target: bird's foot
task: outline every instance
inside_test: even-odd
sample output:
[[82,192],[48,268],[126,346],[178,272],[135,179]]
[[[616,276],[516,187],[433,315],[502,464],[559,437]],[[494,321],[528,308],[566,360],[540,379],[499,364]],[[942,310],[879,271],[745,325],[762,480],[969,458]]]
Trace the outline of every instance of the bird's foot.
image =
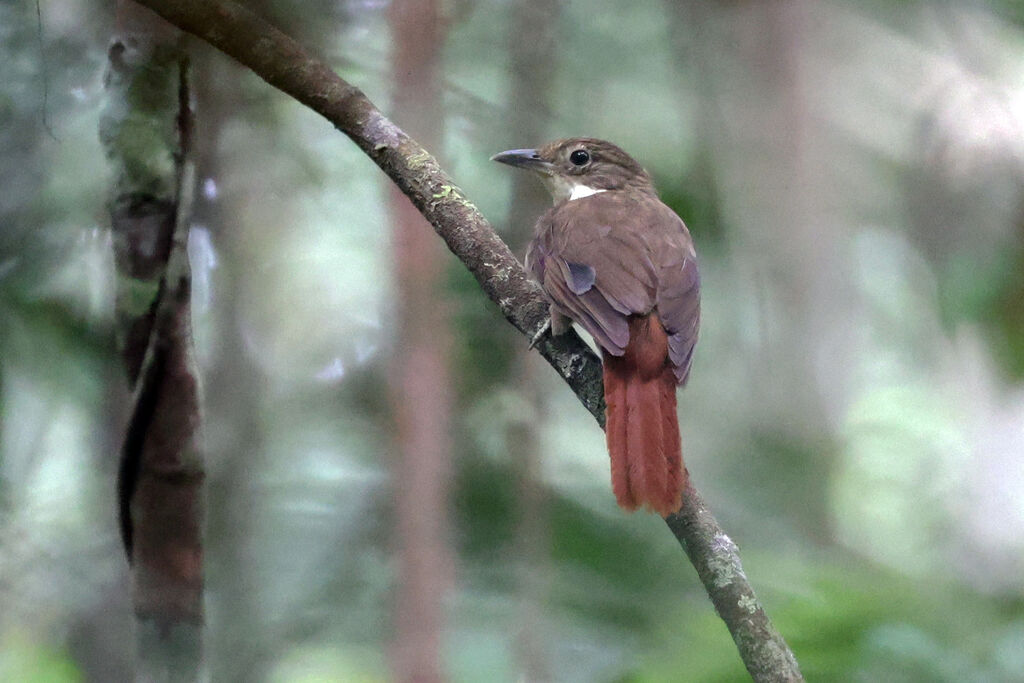
[[544,323],[532,337],[528,348],[530,350],[534,349],[546,333],[552,329],[552,322],[550,317],[546,318]]

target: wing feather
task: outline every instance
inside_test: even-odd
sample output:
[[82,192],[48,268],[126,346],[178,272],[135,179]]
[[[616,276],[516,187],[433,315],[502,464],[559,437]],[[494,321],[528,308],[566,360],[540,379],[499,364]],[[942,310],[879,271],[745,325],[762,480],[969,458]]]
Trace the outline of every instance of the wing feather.
[[628,317],[656,312],[669,336],[669,354],[678,383],[686,382],[699,327],[699,278],[693,244],[685,226],[675,213],[651,194],[611,191],[556,205],[538,220],[537,233],[527,252],[528,269],[541,284],[553,306],[585,328],[608,353],[621,357],[629,340]]

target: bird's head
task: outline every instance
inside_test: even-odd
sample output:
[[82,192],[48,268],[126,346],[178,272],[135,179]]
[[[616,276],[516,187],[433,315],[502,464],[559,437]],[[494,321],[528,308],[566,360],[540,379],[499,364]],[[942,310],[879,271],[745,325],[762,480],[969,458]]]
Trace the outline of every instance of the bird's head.
[[526,169],[537,174],[551,194],[556,204],[568,200],[577,199],[604,191],[627,189],[654,192],[650,176],[635,160],[614,144],[594,138],[568,138],[554,141],[540,148],[510,150],[494,155],[491,160]]

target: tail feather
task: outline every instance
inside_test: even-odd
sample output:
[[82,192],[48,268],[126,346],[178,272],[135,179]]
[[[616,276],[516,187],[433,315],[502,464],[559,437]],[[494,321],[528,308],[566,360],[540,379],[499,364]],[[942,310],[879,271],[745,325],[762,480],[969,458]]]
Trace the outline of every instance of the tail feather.
[[641,506],[665,516],[679,510],[685,478],[676,410],[676,383],[672,365],[668,359],[667,336],[656,315],[630,318],[630,340],[623,356],[619,357],[604,353],[604,378],[606,405],[606,434],[611,461],[612,485],[618,504],[626,510],[634,510]]
[[627,452],[629,477],[635,490],[644,492],[645,502],[650,505],[666,490],[668,466],[664,442],[660,382],[656,381],[634,381],[627,384],[626,400],[627,420]]
[[635,510],[640,505],[632,484],[629,469],[629,461],[626,456],[628,432],[627,423],[627,407],[628,403],[627,392],[628,385],[623,374],[615,366],[618,358],[605,354],[604,375],[606,410],[606,424],[605,428],[611,463],[611,475],[613,492],[620,507],[629,511]]
[[663,516],[678,511],[682,503],[682,493],[686,481],[687,473],[683,462],[676,399],[676,376],[672,368],[661,376],[661,414],[663,429],[663,446],[667,465],[664,494],[664,504],[662,508],[665,512],[659,511]]

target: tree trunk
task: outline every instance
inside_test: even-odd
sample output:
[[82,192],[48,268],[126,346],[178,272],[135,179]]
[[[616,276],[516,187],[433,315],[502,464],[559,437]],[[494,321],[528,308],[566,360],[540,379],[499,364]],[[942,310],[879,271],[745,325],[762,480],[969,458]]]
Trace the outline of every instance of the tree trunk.
[[[428,224],[404,194],[392,186],[390,196],[393,227],[393,255],[396,290],[396,331],[392,365],[392,402],[397,429],[397,457],[393,478],[399,571],[396,601],[393,664],[396,681],[444,681],[440,659],[443,630],[443,601],[452,569],[448,535],[448,489],[451,447],[450,426],[450,379],[446,349],[450,346],[448,304],[443,293],[445,255]],[[439,0],[397,0],[391,5],[393,107],[395,116],[418,137],[434,147],[442,138],[441,87],[439,68],[443,38]]]
[[[728,239],[740,278],[735,287],[753,290],[759,309],[757,355],[750,354],[749,382],[755,419],[754,437],[776,452],[789,455],[790,467],[776,459],[771,474],[746,468],[753,481],[772,475],[794,493],[771,502],[751,498],[751,506],[778,504],[812,536],[822,541],[831,538],[828,486],[834,446],[820,426],[827,424],[816,366],[821,360],[820,342],[835,317],[838,303],[855,299],[841,294],[849,287],[843,276],[835,226],[820,202],[828,188],[819,188],[813,169],[830,164],[819,129],[814,126],[808,91],[814,83],[806,54],[814,30],[813,5],[800,0],[765,3],[753,1],[712,3],[691,0],[667,3],[680,62],[695,69],[699,99],[697,143],[715,151],[705,157],[712,184],[720,189],[725,223],[734,229]],[[723,43],[732,47],[723,53]]]
[[[519,566],[518,588],[520,609],[513,648],[519,673],[526,681],[551,680],[544,628],[544,608],[550,577],[549,554],[548,497],[543,480],[539,430],[546,412],[543,408],[536,359],[522,340],[513,339],[510,385],[516,385],[527,406],[526,414],[508,424],[506,430],[506,450],[516,476],[518,516],[514,553]],[[556,42],[559,33],[560,3],[549,0],[519,0],[512,5],[507,40],[511,77],[509,104],[511,138],[503,148],[535,147],[546,140],[547,123],[550,118],[549,100],[558,61]],[[547,192],[537,180],[526,173],[513,175],[507,233],[510,243],[518,255],[524,253],[525,245],[532,236],[534,221],[551,203]]]
[[131,417],[122,447],[119,486],[122,536],[132,569],[132,597],[137,623],[137,679],[184,681],[199,679],[202,662],[202,556],[201,527],[203,464],[198,442],[199,393],[191,343],[190,312],[190,282],[186,246],[194,176],[190,156],[192,120],[187,61],[178,31],[148,11],[126,1],[118,6],[118,34],[110,48],[106,84],[108,99],[100,124],[100,136],[115,173],[110,207],[118,281],[116,315],[122,357],[134,393]]

